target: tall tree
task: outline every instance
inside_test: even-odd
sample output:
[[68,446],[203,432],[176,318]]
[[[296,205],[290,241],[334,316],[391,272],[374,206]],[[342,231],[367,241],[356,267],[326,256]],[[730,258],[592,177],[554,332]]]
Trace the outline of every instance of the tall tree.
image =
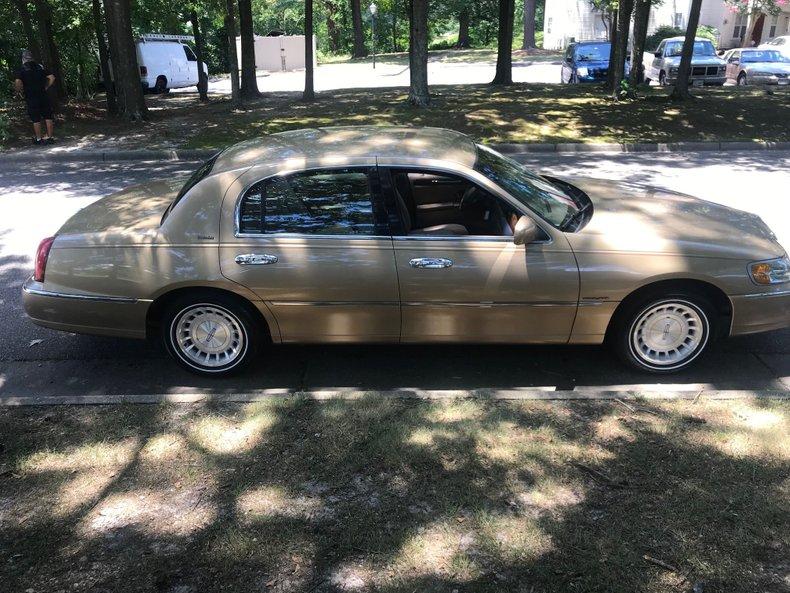
[[226,11],[224,17],[224,24],[226,32],[228,51],[228,63],[230,71],[231,93],[232,104],[237,107],[241,101],[239,78],[239,69],[237,52],[236,37],[235,0],[226,0]]
[[340,52],[341,38],[341,31],[338,25],[338,16],[340,8],[336,0],[325,0],[324,4],[326,15],[326,25],[328,45],[330,52],[335,53]]
[[136,54],[135,42],[132,35],[131,20],[129,0],[106,0],[105,9],[110,45],[110,53],[117,100],[118,116],[131,121],[139,121],[147,117],[147,111],[140,81],[140,74]]
[[624,78],[624,69],[630,30],[631,16],[635,0],[619,0],[619,6],[617,24],[617,40],[613,43],[614,53],[614,58],[610,63],[609,68],[613,73],[610,91],[617,98],[621,82]]
[[512,53],[515,0],[499,0],[499,7],[498,22],[499,20],[497,59],[495,76],[491,84],[504,85],[512,84]]
[[92,10],[93,22],[99,57],[99,62],[102,79],[105,90],[107,115],[117,115],[117,109],[115,91],[109,66],[109,57],[105,39],[100,0],[92,0]]
[[409,50],[410,80],[409,102],[413,105],[420,107],[429,106],[430,98],[428,86],[428,0],[410,0],[410,46]]
[[612,10],[612,15],[609,33],[610,50],[609,61],[610,66],[607,71],[607,76],[605,84],[605,88],[610,91],[614,88],[614,70],[611,66],[614,62],[618,39],[618,26],[619,14],[618,10]]
[[303,100],[308,101],[313,101],[315,97],[314,90],[314,77],[313,66],[314,62],[313,47],[313,36],[314,32],[313,19],[313,0],[305,0],[305,72],[305,86],[303,96]]
[[352,57],[357,58],[361,58],[367,56],[367,52],[364,41],[364,37],[361,8],[361,0],[351,0],[351,6],[353,29],[353,52]]
[[523,7],[523,36],[522,49],[532,49],[536,48],[535,35],[536,0],[524,0]]
[[459,48],[470,48],[470,42],[469,28],[470,24],[470,14],[468,9],[465,5],[458,14],[459,32],[456,47]]
[[37,60],[41,60],[41,52],[38,40],[36,38],[27,2],[24,0],[13,0],[18,10],[22,24],[29,50],[33,53],[34,58]]
[[67,98],[67,92],[61,64],[59,52],[55,40],[55,35],[52,17],[52,10],[48,0],[34,0],[35,11],[39,27],[39,32],[41,40],[41,58],[44,64],[52,73],[55,77],[55,82],[53,86],[56,96],[61,99]]
[[686,100],[690,98],[688,86],[691,62],[696,34],[699,21],[702,0],[692,0],[689,15],[687,28],[686,32],[676,81],[671,96],[672,100]]
[[193,7],[190,13],[190,18],[195,44],[198,73],[198,82],[197,86],[200,101],[208,101],[207,89],[208,85],[208,79],[204,69],[204,43],[200,28],[197,10]]
[[641,83],[644,79],[644,70],[643,57],[645,49],[649,17],[652,4],[652,0],[635,0],[633,27],[633,45],[631,57],[631,68],[629,76],[629,82],[631,86]]
[[254,99],[259,97],[260,95],[257,85],[253,23],[251,4],[251,0],[238,0],[241,43],[241,81],[240,92],[243,99]]

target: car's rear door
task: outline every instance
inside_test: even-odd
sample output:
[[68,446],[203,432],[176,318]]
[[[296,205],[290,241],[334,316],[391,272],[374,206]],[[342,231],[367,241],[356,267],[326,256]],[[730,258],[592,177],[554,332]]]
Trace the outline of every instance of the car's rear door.
[[254,169],[244,174],[225,196],[219,255],[222,275],[251,289],[267,304],[278,324],[281,340],[287,342],[397,342],[400,334],[400,310],[397,275],[385,211],[381,205],[379,183],[374,165],[314,169],[261,178]]

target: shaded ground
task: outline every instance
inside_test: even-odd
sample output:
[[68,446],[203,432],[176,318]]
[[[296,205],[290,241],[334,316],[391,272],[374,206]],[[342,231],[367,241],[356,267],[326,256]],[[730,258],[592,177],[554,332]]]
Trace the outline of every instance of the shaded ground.
[[[656,142],[725,140],[790,141],[790,128],[782,123],[790,120],[790,95],[784,93],[769,95],[754,89],[726,88],[698,90],[696,100],[681,104],[668,102],[666,89],[647,88],[641,100],[613,104],[597,87],[517,84],[503,88],[481,85],[432,86],[433,106],[423,110],[408,106],[406,88],[353,89],[320,93],[315,103],[302,103],[299,93],[274,93],[234,111],[227,97],[215,95],[212,102],[201,105],[194,95],[185,93],[149,98],[150,122],[133,125],[103,120],[100,102],[67,105],[57,131],[63,146],[140,148],[145,147],[219,147],[258,135],[311,126],[348,125],[412,125],[445,127],[462,131],[483,142]],[[19,102],[12,107],[17,147],[25,147],[29,131]]]
[[786,591],[790,582],[788,504],[790,465],[788,404],[771,401],[631,403],[494,403],[476,400],[440,403],[372,399],[321,403],[293,400],[243,406],[156,406],[0,410],[0,581],[6,591],[210,592],[215,591],[520,591],[649,592],[692,591],[739,593]]

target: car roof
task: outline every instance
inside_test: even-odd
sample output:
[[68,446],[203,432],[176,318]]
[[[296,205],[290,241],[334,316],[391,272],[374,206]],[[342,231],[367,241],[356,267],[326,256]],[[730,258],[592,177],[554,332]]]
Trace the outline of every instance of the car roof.
[[311,166],[316,163],[343,162],[353,158],[356,163],[366,159],[372,163],[378,158],[392,158],[408,160],[431,159],[453,162],[470,167],[474,165],[477,153],[475,143],[467,136],[458,132],[441,128],[419,127],[347,126],[300,129],[272,134],[249,140],[230,146],[219,154],[212,169],[211,174],[257,165],[267,165],[278,168],[298,169],[300,164]]
[[590,40],[574,42],[577,45],[593,44],[610,43],[610,41],[603,39],[599,40]]
[[[685,41],[685,37],[683,36],[675,36],[677,37],[672,37],[666,38],[662,41]],[[703,38],[695,37],[694,42],[701,41],[708,41],[712,43],[712,41],[711,40],[707,38]]]

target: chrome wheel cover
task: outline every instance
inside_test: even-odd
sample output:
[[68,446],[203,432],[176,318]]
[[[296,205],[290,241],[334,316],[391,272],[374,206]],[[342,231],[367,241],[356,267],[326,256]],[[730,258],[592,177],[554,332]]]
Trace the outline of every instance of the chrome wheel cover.
[[246,349],[246,335],[243,327],[238,318],[225,308],[212,304],[197,304],[182,310],[174,319],[171,329],[171,343],[181,358],[190,365],[202,370],[215,370],[224,369],[240,360]]
[[708,320],[700,309],[687,302],[673,300],[652,305],[641,313],[633,324],[630,332],[631,348],[634,355],[647,366],[668,369],[676,368],[688,363],[702,351],[708,339]]

